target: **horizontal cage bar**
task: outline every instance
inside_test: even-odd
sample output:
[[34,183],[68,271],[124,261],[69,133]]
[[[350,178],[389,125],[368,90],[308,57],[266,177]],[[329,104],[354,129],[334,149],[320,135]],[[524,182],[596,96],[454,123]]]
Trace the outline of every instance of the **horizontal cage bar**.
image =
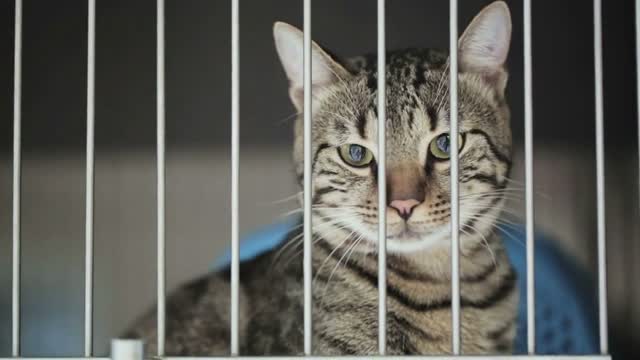
[[[349,360],[372,359],[379,359],[400,360],[404,359],[425,360],[489,360],[493,359],[502,360],[611,360],[611,355],[549,355],[545,356],[539,355],[524,355],[502,356],[497,355],[479,356],[468,355],[454,356],[377,356],[348,356],[338,357],[340,359]],[[249,356],[229,357],[148,357],[146,358],[151,359],[176,360],[215,360],[234,359],[257,360],[271,359],[272,360],[319,360],[332,359],[337,358],[334,356],[271,356],[259,357]],[[0,358],[0,360],[113,360],[108,357],[11,357],[6,358]]]

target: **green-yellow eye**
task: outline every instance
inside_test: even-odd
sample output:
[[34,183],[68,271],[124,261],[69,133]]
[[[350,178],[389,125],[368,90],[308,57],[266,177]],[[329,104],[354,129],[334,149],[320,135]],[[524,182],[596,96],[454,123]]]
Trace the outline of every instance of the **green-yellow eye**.
[[373,156],[372,152],[365,147],[355,144],[347,144],[339,147],[338,152],[342,160],[346,163],[354,167],[364,167],[369,165],[373,160]]
[[[449,159],[450,155],[450,137],[448,133],[443,133],[430,142],[429,149],[433,156],[438,159],[443,160]],[[458,141],[459,150],[463,149],[464,143],[464,137],[459,134]]]

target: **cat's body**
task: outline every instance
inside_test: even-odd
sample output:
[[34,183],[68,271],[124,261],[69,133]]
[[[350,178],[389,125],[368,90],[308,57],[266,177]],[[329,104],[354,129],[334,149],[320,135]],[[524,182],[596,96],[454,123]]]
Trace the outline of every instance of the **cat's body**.
[[[375,57],[364,57],[341,63],[313,43],[313,227],[314,235],[313,338],[314,354],[327,355],[350,354],[367,355],[377,354],[378,291],[377,286],[377,180],[376,149],[377,73]],[[442,354],[451,352],[451,289],[450,226],[448,65],[446,53],[429,50],[404,50],[387,54],[387,234],[388,354]],[[514,274],[495,229],[507,192],[511,145],[509,110],[504,97],[507,75],[504,69],[512,26],[505,3],[494,3],[480,13],[461,37],[459,50],[460,186],[460,224],[461,340],[463,354],[508,354],[514,344],[517,297]],[[303,295],[299,226],[280,247],[241,265],[240,338],[242,355],[303,354]],[[213,273],[176,291],[168,300],[166,353],[170,355],[217,355],[229,353],[229,273]],[[296,29],[280,22],[275,28],[276,46],[291,84],[290,96],[297,109],[302,113],[302,34]],[[144,338],[151,353],[156,349],[155,313],[147,316],[128,335]],[[298,118],[295,131],[294,158],[299,180],[303,173],[302,119]]]
[[[377,286],[377,258],[373,255],[345,254],[345,250],[334,250],[325,240],[319,240],[313,248],[314,286],[313,337],[314,353],[324,355],[352,354],[373,355],[377,352],[378,291]],[[242,264],[240,293],[241,355],[301,355],[303,348],[303,299],[301,258],[289,259],[280,257],[277,249]],[[431,271],[446,264],[421,266],[390,255],[388,259],[388,335],[387,350],[389,354],[442,354],[451,352],[450,277]],[[490,238],[491,247],[496,256],[496,266],[484,247],[464,249],[461,253],[461,335],[463,352],[467,354],[489,354],[510,352],[515,331],[515,314],[517,303],[514,275],[498,238]],[[229,272],[208,275],[183,287],[168,298],[167,335],[166,352],[173,356],[229,354]],[[150,355],[156,352],[155,314],[150,314],[130,336],[144,338]]]

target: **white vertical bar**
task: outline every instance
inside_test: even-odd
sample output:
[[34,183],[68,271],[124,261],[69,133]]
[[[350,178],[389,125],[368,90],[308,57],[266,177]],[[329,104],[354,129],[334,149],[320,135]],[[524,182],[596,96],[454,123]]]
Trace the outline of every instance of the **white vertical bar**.
[[[640,206],[640,0],[636,0],[635,5],[635,27],[636,35],[635,33],[636,45],[636,69],[637,103],[637,117],[638,126],[637,130],[638,142],[638,195],[638,203]],[[634,317],[634,321],[636,332],[640,327],[640,315],[636,314]],[[638,242],[635,241],[634,254],[638,254],[637,250],[638,248]],[[634,299],[638,299],[638,290],[635,293]],[[636,300],[636,304],[640,302],[639,300]],[[634,303],[632,298],[632,304]]]
[[387,206],[386,183],[386,27],[385,0],[378,0],[377,33],[378,37],[377,42],[378,46],[377,55],[378,83],[377,82],[378,94],[378,205],[378,239],[379,243],[378,250],[378,288],[379,294],[378,343],[380,355],[385,355],[386,349],[387,307],[386,301],[387,293],[386,270],[386,253],[387,249],[386,228],[386,210]]
[[524,0],[524,13],[523,17],[524,27],[524,68],[525,134],[525,175],[526,219],[526,243],[527,265],[527,345],[528,353],[532,355],[535,354],[535,290],[534,255],[534,214],[533,191],[533,111],[532,88],[532,40],[531,17],[531,0]]
[[311,225],[312,217],[312,143],[312,57],[311,53],[312,49],[311,23],[312,19],[311,0],[304,0],[303,16],[304,20],[303,43],[304,41],[303,57],[304,61],[303,65],[304,105],[304,179],[304,220],[304,255],[303,259],[304,287],[304,355],[312,355],[312,315],[313,311],[312,296],[312,230]]
[[13,265],[12,274],[12,357],[18,357],[20,353],[20,252],[21,238],[20,234],[21,226],[20,216],[21,212],[21,106],[22,82],[22,0],[15,0],[15,30],[14,53],[14,113],[13,119],[14,123],[13,144],[13,203],[12,240],[13,248],[12,261]]
[[165,275],[165,158],[165,35],[164,0],[157,0],[157,356],[164,356],[165,348]]
[[86,155],[86,177],[85,230],[85,301],[84,356],[90,358],[92,351],[93,325],[93,231],[94,209],[94,150],[95,100],[95,0],[88,0],[88,25],[87,48],[87,104]]
[[231,251],[232,255],[231,270],[231,350],[231,355],[235,356],[239,355],[239,146],[240,87],[240,71],[239,58],[240,54],[239,21],[239,0],[232,0],[231,5],[231,92],[232,99],[231,110],[231,123],[232,127],[231,134]]
[[[638,186],[639,206],[640,204],[640,0],[636,0],[635,5],[635,24],[636,36],[635,34],[636,42],[636,70],[637,100],[637,107],[638,135]],[[633,328],[637,330],[640,328],[640,316],[636,314],[634,317],[636,326]],[[636,241],[634,249],[638,249],[638,244]],[[634,250],[634,254],[638,254],[638,252]],[[634,293],[638,295],[638,290]],[[633,298],[637,298],[637,295],[636,296]]]
[[605,165],[604,152],[603,97],[602,43],[602,13],[601,0],[594,0],[594,57],[595,89],[596,133],[596,168],[597,190],[597,222],[598,256],[598,271],[599,279],[598,283],[599,297],[599,323],[600,349],[602,354],[608,354],[607,309],[606,255],[605,199],[605,188],[604,169]]
[[452,353],[456,355],[460,354],[460,299],[459,276],[459,221],[458,166],[458,84],[457,85],[458,75],[458,4],[457,0],[450,0],[450,11],[449,15],[450,19],[450,41],[449,45],[450,57],[450,160],[451,213],[451,286],[452,290],[451,294],[452,314]]

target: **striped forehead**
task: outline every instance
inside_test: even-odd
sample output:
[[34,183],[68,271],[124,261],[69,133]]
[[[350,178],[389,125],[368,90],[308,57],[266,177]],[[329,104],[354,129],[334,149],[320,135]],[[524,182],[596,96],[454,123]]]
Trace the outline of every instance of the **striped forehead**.
[[[389,53],[386,71],[387,85],[386,107],[387,113],[387,135],[390,145],[405,145],[448,130],[449,92],[449,80],[445,57],[440,53],[429,50],[412,50],[407,52]],[[365,143],[375,143],[377,136],[377,71],[375,58],[369,59],[365,57],[361,59],[354,71],[355,76],[351,81],[338,83],[331,93],[324,100],[319,110],[320,132],[332,138],[339,143],[349,143],[355,139]],[[459,93],[460,111],[470,116],[460,116],[461,127],[471,127],[477,118],[486,123],[491,109],[484,96],[477,96],[484,90],[461,74]],[[471,116],[477,113],[483,116]]]
[[[441,86],[438,90],[438,83],[447,81],[441,77],[442,71],[434,71],[426,70],[419,81],[415,81],[415,72],[410,76],[403,75],[397,76],[399,72],[390,72],[387,76],[388,80],[386,102],[388,136],[400,135],[403,137],[424,136],[425,132],[436,131],[441,124],[442,110],[447,108],[446,93],[446,86]],[[326,124],[333,135],[342,137],[347,135],[360,137],[363,141],[374,141],[377,136],[377,89],[369,86],[369,79],[362,77],[351,86],[345,87],[334,93],[332,97],[327,99],[318,111],[319,116]]]

